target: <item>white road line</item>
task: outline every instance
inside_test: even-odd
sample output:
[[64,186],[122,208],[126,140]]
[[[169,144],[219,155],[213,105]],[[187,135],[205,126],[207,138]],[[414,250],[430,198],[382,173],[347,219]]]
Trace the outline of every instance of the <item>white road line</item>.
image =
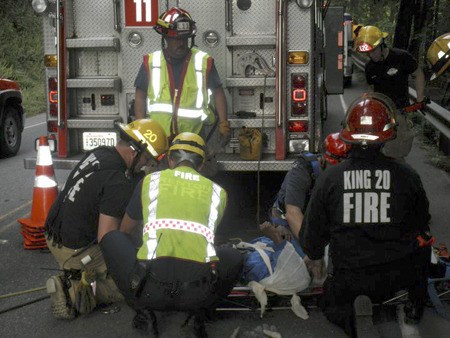
[[346,113],[348,108],[344,100],[344,96],[342,94],[340,95],[339,96],[341,103],[341,105],[343,109],[344,113],[345,116]]
[[31,200],[26,203],[20,206],[13,210],[12,210],[8,213],[1,216],[0,217],[0,221],[1,221],[5,218],[14,213],[28,206],[32,203],[32,200]]
[[35,127],[46,123],[47,122],[40,122],[42,123],[33,124],[35,125],[26,126],[24,129],[27,129]]
[[[0,230],[0,234],[1,234],[10,228],[14,225],[20,225],[16,219],[1,229]],[[19,219],[24,218],[28,218],[30,216],[30,212],[27,212],[27,213],[18,218]]]

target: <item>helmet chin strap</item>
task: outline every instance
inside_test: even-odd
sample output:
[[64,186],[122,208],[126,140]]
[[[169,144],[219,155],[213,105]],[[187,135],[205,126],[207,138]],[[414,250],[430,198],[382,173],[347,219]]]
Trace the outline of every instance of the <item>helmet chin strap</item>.
[[384,61],[386,59],[384,53],[385,49],[385,45],[384,40],[380,45],[381,56],[380,59],[381,57],[380,61]]
[[136,154],[134,157],[132,162],[130,168],[127,169],[126,174],[127,178],[129,179],[133,178],[135,174],[135,170],[136,166],[139,161],[142,154],[142,150],[138,149],[137,149],[131,142],[130,147]]

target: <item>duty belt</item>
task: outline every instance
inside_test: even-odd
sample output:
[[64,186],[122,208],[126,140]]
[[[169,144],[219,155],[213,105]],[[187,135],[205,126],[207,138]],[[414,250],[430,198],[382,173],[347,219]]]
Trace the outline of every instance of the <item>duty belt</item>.
[[165,288],[164,293],[172,297],[179,295],[180,291],[201,287],[207,284],[214,286],[217,280],[217,272],[215,266],[211,266],[211,277],[203,277],[197,280],[182,282],[178,280],[172,281],[161,281],[151,270],[150,261],[139,261],[131,279],[130,288],[137,298],[139,297],[146,283],[150,280],[155,284],[163,288]]

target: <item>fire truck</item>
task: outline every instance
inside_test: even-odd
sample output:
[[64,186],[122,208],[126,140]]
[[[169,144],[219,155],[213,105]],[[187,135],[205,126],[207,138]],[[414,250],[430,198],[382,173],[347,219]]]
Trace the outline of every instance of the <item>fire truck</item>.
[[[302,150],[317,151],[321,140],[322,126],[326,113],[326,94],[342,94],[342,9],[331,17],[326,14],[329,9],[325,1],[313,0],[177,0],[33,0],[33,9],[43,15],[46,86],[48,97],[47,128],[54,152],[54,168],[72,168],[83,153],[100,145],[114,145],[118,139],[115,123],[129,121],[133,113],[134,81],[145,54],[161,49],[161,37],[152,30],[159,15],[175,5],[187,10],[196,22],[197,28],[195,44],[213,57],[227,96],[228,116],[232,130],[231,142],[223,148],[217,144],[217,133],[212,126],[208,145],[214,152],[221,171],[284,171],[289,170],[297,152]],[[260,160],[247,162],[241,158],[238,137],[243,127],[260,129],[265,139]],[[25,159],[25,168],[34,168],[35,158]]]

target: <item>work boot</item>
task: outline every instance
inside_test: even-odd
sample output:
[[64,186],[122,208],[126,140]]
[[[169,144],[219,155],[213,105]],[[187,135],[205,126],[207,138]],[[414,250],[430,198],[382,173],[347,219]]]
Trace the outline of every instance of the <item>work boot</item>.
[[134,328],[143,333],[147,333],[148,331],[149,323],[149,319],[147,315],[146,315],[144,311],[137,311],[136,314],[133,319],[132,324],[133,328]]
[[69,320],[75,318],[75,310],[68,304],[70,304],[67,300],[66,292],[64,290],[65,287],[64,284],[59,276],[52,276],[47,280],[46,285],[47,293],[50,294],[52,313],[55,318]]
[[373,320],[372,318],[373,314],[372,303],[369,297],[364,295],[359,295],[355,300],[353,305],[354,309],[355,321],[356,336],[359,337],[370,338],[381,337],[379,333],[373,324]]
[[142,310],[136,310],[136,314],[134,318],[133,319],[132,326],[136,329],[142,333],[148,333],[149,323],[151,320],[153,334],[156,336],[159,334],[156,315],[155,314],[152,310],[144,309]]
[[424,306],[420,306],[416,304],[414,304],[410,301],[407,301],[404,307],[405,318],[404,321],[405,323],[414,325],[419,323],[424,311]]

